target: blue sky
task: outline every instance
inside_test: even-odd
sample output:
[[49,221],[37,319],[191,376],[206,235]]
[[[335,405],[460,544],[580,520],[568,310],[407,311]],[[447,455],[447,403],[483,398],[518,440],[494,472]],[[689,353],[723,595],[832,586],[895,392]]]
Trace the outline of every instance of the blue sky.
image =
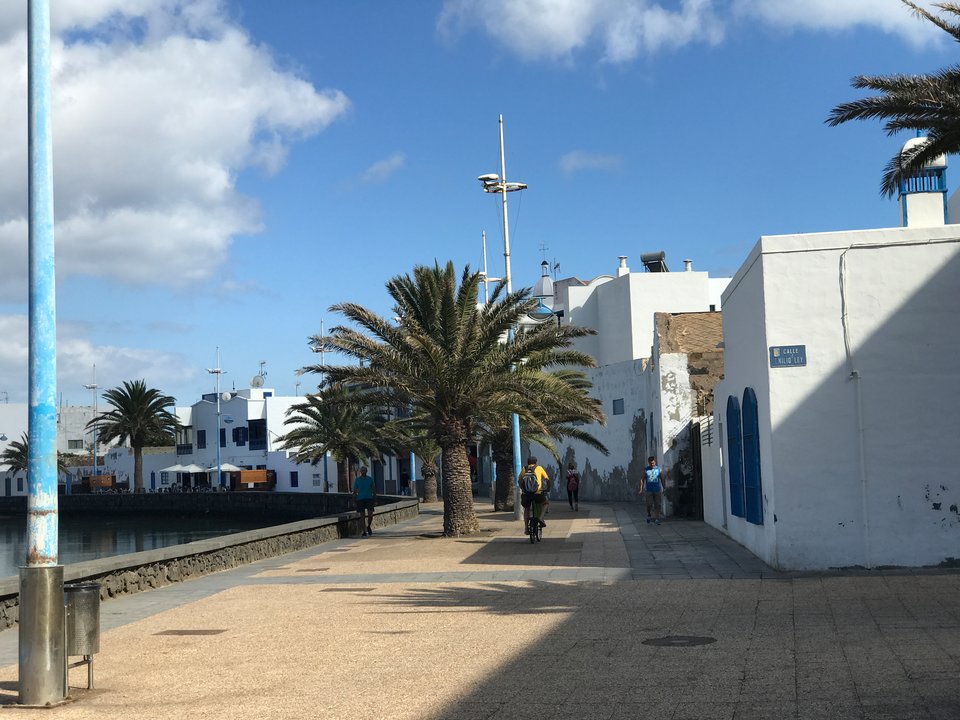
[[[878,195],[881,169],[907,137],[886,138],[876,123],[830,129],[822,123],[833,104],[858,96],[848,82],[857,73],[927,72],[954,62],[957,50],[895,0],[787,3],[776,0],[447,0],[338,2],[235,0],[58,0],[55,4],[55,148],[60,392],[65,402],[86,404],[94,361],[102,387],[141,377],[187,404],[212,387],[210,368],[220,345],[225,384],[243,388],[266,360],[267,384],[284,394],[312,389],[316,381],[294,373],[316,359],[305,344],[309,335],[340,320],[327,310],[333,302],[356,301],[388,314],[385,280],[435,259],[480,266],[480,232],[486,230],[491,274],[503,270],[498,200],[481,192],[476,176],[498,170],[498,113],[504,115],[508,179],[529,183],[529,189],[510,198],[514,283],[532,286],[544,256],[560,264],[559,275],[586,278],[613,271],[619,254],[638,270],[640,253],[663,249],[673,270],[686,258],[716,276],[731,275],[760,235],[897,225],[896,205]],[[0,388],[13,401],[27,400],[25,86],[23,71],[0,79],[0,336]],[[0,63],[24,69],[24,12],[10,3],[0,10]]]

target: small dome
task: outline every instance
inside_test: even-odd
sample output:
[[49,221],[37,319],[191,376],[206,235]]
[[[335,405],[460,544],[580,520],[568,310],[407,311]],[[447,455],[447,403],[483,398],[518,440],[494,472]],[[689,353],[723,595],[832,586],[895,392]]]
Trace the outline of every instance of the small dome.
[[[929,138],[923,137],[916,137],[908,140],[903,146],[900,152],[903,153],[927,142]],[[927,162],[924,166],[926,168],[943,168],[947,167],[947,159],[945,155],[941,155]]]

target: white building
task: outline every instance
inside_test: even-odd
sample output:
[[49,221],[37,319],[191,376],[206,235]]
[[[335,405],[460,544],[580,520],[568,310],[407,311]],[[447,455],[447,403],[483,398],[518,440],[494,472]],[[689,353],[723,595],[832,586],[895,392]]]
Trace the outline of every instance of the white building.
[[[271,388],[250,388],[222,393],[220,400],[220,464],[246,470],[267,470],[273,490],[289,492],[336,492],[338,471],[335,459],[330,456],[316,465],[298,464],[288,457],[293,453],[278,449],[279,439],[288,428],[284,425],[290,406],[303,401],[303,397],[277,396]],[[159,491],[177,486],[216,485],[216,471],[207,471],[217,466],[217,393],[209,393],[192,405],[174,409],[182,427],[175,447],[144,448],[142,469],[145,490]],[[93,416],[93,407],[78,406],[58,408],[58,452],[90,454],[92,437],[84,426]],[[97,472],[113,476],[119,486],[133,489],[134,459],[130,448],[100,445],[102,459]],[[377,460],[368,463],[381,493],[400,494],[401,474],[408,472],[409,460],[387,456],[382,462]],[[0,408],[0,430],[8,440],[0,442],[0,451],[28,430],[28,410],[26,405],[1,403]],[[27,494],[25,472],[14,474],[0,470],[0,491],[5,495]],[[70,468],[74,483],[79,483],[79,476],[92,474],[92,464]],[[225,475],[224,481],[242,479],[234,475]],[[169,470],[177,466],[186,467],[190,471]]]
[[[574,460],[582,475],[581,498],[597,500],[625,500],[634,498],[649,454],[662,462],[665,455],[677,449],[678,421],[672,420],[670,404],[677,393],[690,394],[690,387],[668,390],[666,404],[660,389],[664,379],[656,363],[650,363],[656,341],[656,313],[715,313],[720,309],[721,294],[729,279],[710,278],[707,272],[693,271],[691,261],[684,261],[685,271],[669,273],[663,252],[642,256],[646,272],[631,272],[623,255],[614,275],[601,275],[588,282],[572,277],[553,283],[552,310],[560,314],[560,322],[596,329],[597,335],[577,340],[577,348],[594,356],[599,367],[586,371],[594,386],[591,395],[601,400],[608,419],[605,427],[594,425],[585,426],[611,451],[608,457],[576,441],[565,441],[561,453],[563,467]],[[560,469],[542,461],[550,457],[542,448],[534,451],[552,477]]]
[[901,199],[906,228],[761,237],[724,293],[725,378],[715,389],[715,423],[721,443],[704,453],[705,519],[779,569],[814,569],[838,566],[933,566],[960,556],[960,473],[955,440],[958,434],[957,402],[960,397],[960,326],[956,310],[960,279],[960,226],[944,224],[943,182],[906,184]]

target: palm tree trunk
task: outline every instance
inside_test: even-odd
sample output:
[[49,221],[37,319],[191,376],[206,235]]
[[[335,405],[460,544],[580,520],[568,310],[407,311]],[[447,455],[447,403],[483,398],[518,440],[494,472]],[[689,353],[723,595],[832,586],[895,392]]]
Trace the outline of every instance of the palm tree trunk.
[[144,493],[142,459],[142,447],[138,446],[134,446],[134,492],[138,494]]
[[423,487],[423,503],[429,503],[437,502],[437,466],[433,460],[424,460],[422,465]]
[[512,511],[514,504],[514,465],[512,461],[512,446],[497,443],[493,445],[493,456],[496,468],[496,481],[494,499],[494,509],[498,511]]
[[470,478],[470,470],[465,441],[466,435],[464,431],[459,438],[446,437],[442,443],[442,462],[444,474],[444,536],[456,537],[479,533],[479,524],[474,509]]
[[347,458],[337,461],[337,491],[340,493],[346,493],[350,492],[349,485],[349,463]]

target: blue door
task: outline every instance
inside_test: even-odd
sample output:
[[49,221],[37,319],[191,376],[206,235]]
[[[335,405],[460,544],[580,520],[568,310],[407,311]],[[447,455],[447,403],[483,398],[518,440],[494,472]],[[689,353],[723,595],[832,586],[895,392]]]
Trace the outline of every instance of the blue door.
[[730,490],[731,514],[738,517],[744,517],[745,513],[744,490],[744,476],[741,427],[741,414],[739,400],[734,396],[728,396],[726,412],[728,455],[728,475]]
[[743,468],[746,520],[757,525],[763,525],[762,481],[761,477],[757,399],[754,390],[748,387],[744,390],[742,414],[743,448]]

